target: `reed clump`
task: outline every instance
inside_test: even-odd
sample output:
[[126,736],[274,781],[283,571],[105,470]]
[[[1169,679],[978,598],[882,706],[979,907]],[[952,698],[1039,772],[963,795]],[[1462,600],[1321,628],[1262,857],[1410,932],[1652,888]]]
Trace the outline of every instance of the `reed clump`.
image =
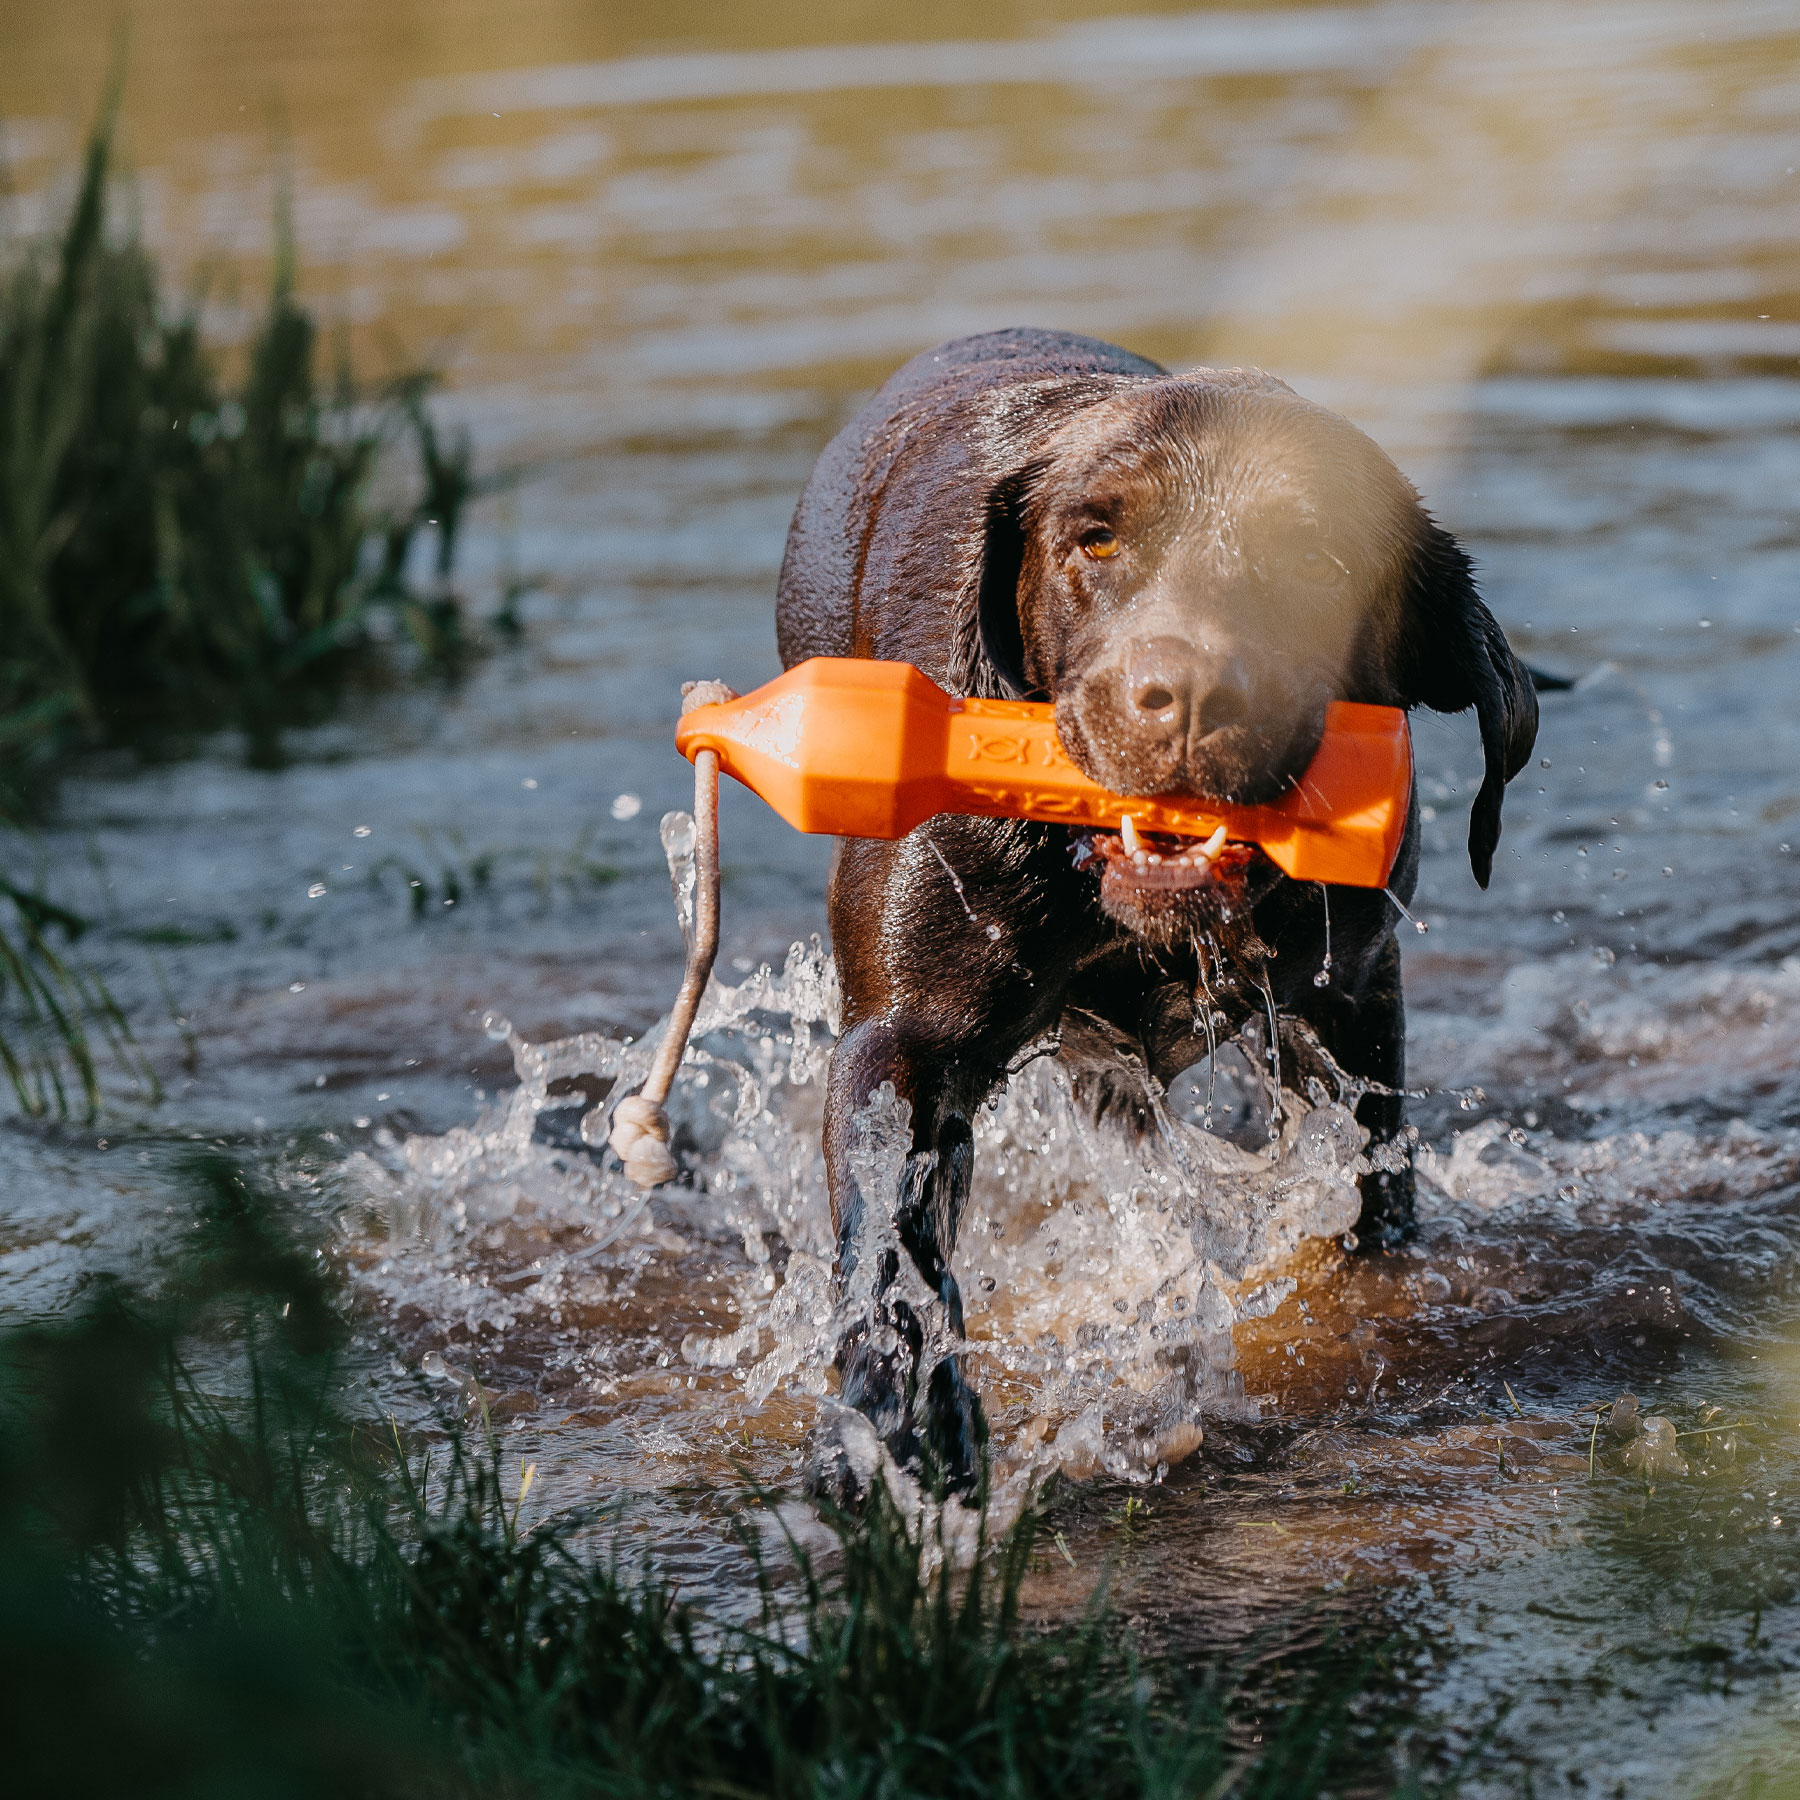
[[222,1158],[195,1167],[201,1199],[183,1260],[152,1293],[101,1283],[65,1319],[13,1333],[0,1350],[0,1691],[8,1696],[11,1793],[315,1795],[894,1796],[1307,1796],[1340,1779],[1342,1754],[1368,1698],[1353,1678],[1304,1684],[1246,1746],[1228,1681],[1139,1668],[1096,1607],[1081,1628],[1045,1634],[1023,1625],[1018,1607],[1038,1525],[1028,1518],[970,1572],[934,1571],[924,1538],[884,1500],[833,1522],[841,1550],[826,1570],[798,1552],[762,1581],[762,1618],[747,1626],[705,1620],[656,1569],[605,1552],[605,1518],[546,1512],[492,1443],[466,1443],[446,1427],[430,1448],[385,1421],[358,1421],[345,1411],[341,1316],[312,1250],[279,1225],[272,1197]]
[[429,408],[430,377],[416,370],[372,389],[359,384],[341,356],[329,370],[317,321],[296,295],[291,234],[278,217],[276,273],[260,322],[243,354],[226,359],[204,341],[198,304],[172,306],[150,250],[121,228],[113,154],[116,91],[88,140],[73,198],[59,230],[29,237],[0,225],[0,1079],[27,1116],[95,1115],[101,1092],[95,1057],[103,1050],[147,1094],[156,1084],[101,980],[74,947],[86,922],[22,882],[24,827],[47,810],[60,772],[77,751],[114,746],[163,755],[201,734],[235,726],[254,765],[278,763],[285,731],[326,718],[353,685],[391,680],[403,666],[454,675],[473,649],[453,580],[460,526],[477,486],[467,434],[445,431]]
[[[0,874],[0,1071],[18,1109],[28,1117],[96,1116],[102,1098],[95,1041],[147,1099],[161,1093],[154,1071],[133,1040],[126,1020],[102,979],[72,948],[90,927],[87,919]],[[0,824],[0,848],[10,839]]]
[[[227,360],[203,339],[198,304],[171,305],[150,250],[119,228],[110,104],[87,142],[79,183],[60,231],[0,236],[0,817],[40,811],[69,752],[94,745],[163,749],[191,735],[236,726],[256,763],[277,761],[283,730],[325,717],[350,685],[393,666],[386,642],[412,641],[416,660],[452,669],[469,648],[452,582],[459,524],[475,486],[467,437],[443,432],[428,408],[429,378],[417,371],[373,389],[360,386],[343,357],[328,369],[317,321],[296,295],[291,235],[278,218],[276,271],[265,310],[246,352]],[[399,501],[376,500],[377,478],[411,488]]]

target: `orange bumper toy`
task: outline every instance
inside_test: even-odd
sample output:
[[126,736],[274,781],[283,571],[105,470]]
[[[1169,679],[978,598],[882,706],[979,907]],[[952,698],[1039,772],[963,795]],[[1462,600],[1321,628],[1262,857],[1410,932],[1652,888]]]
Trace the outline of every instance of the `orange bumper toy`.
[[939,813],[957,813],[1209,838],[1223,828],[1226,841],[1254,843],[1293,879],[1384,888],[1406,827],[1413,778],[1406,716],[1398,708],[1331,702],[1321,744],[1299,785],[1276,803],[1248,807],[1178,796],[1129,797],[1112,794],[1082,774],[1062,750],[1050,704],[951,697],[910,664],[859,659],[814,658],[740,699],[697,707],[680,721],[675,745],[691,762],[703,749],[716,752],[722,769],[758,794],[787,822],[803,832],[895,840]]

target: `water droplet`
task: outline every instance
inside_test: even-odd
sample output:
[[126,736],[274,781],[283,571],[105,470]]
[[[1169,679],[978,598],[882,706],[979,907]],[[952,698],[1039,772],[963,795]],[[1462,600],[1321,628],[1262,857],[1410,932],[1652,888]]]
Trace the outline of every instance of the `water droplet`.
[[1664,865],[1662,869],[1662,873],[1664,877],[1672,877],[1674,872],[1671,866]]
[[1595,963],[1601,967],[1610,967],[1616,964],[1616,954],[1610,947],[1602,945],[1595,947],[1593,954]]
[[1428,924],[1413,917],[1407,908],[1391,890],[1383,890],[1404,919],[1411,923],[1418,934],[1423,935],[1430,929]]
[[325,896],[327,892],[325,884],[321,882],[315,882],[308,887],[307,893],[308,899],[317,899]]
[[989,940],[995,941],[999,940],[1002,934],[1000,928],[994,924],[988,924],[985,929],[985,934]]
[[535,778],[523,778],[521,784],[522,788],[526,790],[536,790],[539,784]]
[[513,1030],[509,1019],[499,1014],[490,1012],[483,1016],[483,1029],[488,1038],[497,1042],[505,1041]]
[[306,983],[297,981],[290,984],[288,990],[291,993],[296,994],[304,991]]
[[1659,792],[1668,790],[1669,784],[1666,779],[1658,778],[1652,784],[1654,790]]
[[1540,757],[1539,767],[1543,769],[1547,770],[1553,766],[1551,760],[1548,756]]
[[616,796],[610,807],[611,816],[615,821],[626,822],[636,818],[642,809],[642,800],[636,793],[625,792]]
[[448,1378],[448,1371],[442,1355],[434,1351],[428,1353],[422,1358],[419,1366],[422,1373],[433,1380],[442,1380]]
[[364,825],[359,825],[353,829],[353,836],[359,838],[366,838],[371,835],[371,827]]

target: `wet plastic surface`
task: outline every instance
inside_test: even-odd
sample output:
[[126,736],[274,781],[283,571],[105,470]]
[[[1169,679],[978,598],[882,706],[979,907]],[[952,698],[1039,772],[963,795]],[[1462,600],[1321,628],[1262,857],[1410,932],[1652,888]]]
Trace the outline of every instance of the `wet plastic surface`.
[[801,832],[895,839],[942,812],[1114,828],[1128,815],[1137,828],[1203,841],[1222,828],[1229,841],[1255,844],[1293,879],[1384,888],[1406,827],[1412,784],[1410,737],[1399,709],[1334,702],[1327,707],[1323,741],[1290,794],[1269,805],[1243,806],[1163,796],[1127,798],[1110,793],[1077,769],[1059,742],[1051,704],[951,697],[909,664],[821,657],[807,660],[751,693],[686,714],[676,729],[676,747],[691,760],[704,747],[718,751],[722,766]]

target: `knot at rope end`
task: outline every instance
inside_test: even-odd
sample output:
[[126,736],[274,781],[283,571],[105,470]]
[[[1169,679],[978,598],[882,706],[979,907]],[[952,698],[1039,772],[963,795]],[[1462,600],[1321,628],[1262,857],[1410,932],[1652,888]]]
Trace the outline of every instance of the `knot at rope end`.
[[628,1096],[615,1107],[609,1140],[612,1149],[620,1156],[627,1178],[640,1188],[652,1188],[669,1181],[679,1173],[679,1166],[669,1147],[672,1128],[665,1108],[641,1093]]
[[741,697],[723,681],[713,680],[683,682],[682,687],[682,717],[704,706],[729,703]]

